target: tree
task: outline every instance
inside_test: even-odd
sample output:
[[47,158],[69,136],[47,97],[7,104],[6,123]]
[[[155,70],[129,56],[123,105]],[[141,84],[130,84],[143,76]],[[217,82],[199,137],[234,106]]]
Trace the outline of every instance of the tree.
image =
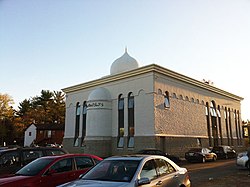
[[27,99],[20,103],[18,115],[22,117],[24,121],[23,122],[27,125],[33,123],[31,122],[38,124],[64,124],[65,116],[65,95],[60,91],[55,92],[57,91],[52,92],[48,90],[42,90],[40,96],[36,96],[27,101]]
[[7,94],[1,94],[0,92],[0,137],[1,143],[3,146],[4,142],[8,142],[9,143],[13,137],[13,125],[14,113],[15,111],[13,109],[12,104],[14,104],[14,102],[12,98]]
[[15,104],[14,103],[13,99],[7,94],[1,94],[0,92],[0,119],[11,117],[13,116],[13,109],[11,105]]
[[54,90],[53,98],[52,109],[51,107],[52,118],[54,121],[54,123],[60,124],[64,124],[65,118],[65,94],[63,92],[59,91],[55,92]]

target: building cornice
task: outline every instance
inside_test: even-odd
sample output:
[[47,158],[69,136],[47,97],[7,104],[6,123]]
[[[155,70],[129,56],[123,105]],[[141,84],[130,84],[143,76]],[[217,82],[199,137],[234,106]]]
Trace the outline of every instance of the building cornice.
[[210,85],[181,74],[165,68],[155,64],[149,64],[151,65],[144,66],[130,71],[124,72],[118,74],[106,76],[99,79],[98,79],[84,83],[72,86],[62,89],[66,94],[69,93],[89,88],[94,87],[113,82],[140,75],[148,73],[158,73],[171,78],[175,79],[200,88],[228,97],[235,100],[239,101],[243,100],[243,98],[218,88]]

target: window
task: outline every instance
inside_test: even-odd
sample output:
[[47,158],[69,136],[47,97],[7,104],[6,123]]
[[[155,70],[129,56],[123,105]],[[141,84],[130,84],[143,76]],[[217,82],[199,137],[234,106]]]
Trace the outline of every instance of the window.
[[122,94],[120,94],[118,98],[118,143],[117,147],[122,148],[120,147],[124,147],[124,97],[123,99]]
[[178,97],[182,100],[183,100],[183,96],[181,95]]
[[93,163],[91,158],[87,157],[77,157],[75,158],[77,169],[78,170],[84,169],[94,166],[94,163]]
[[169,92],[166,91],[164,97],[165,101],[164,99],[164,108],[169,108],[170,106],[169,96]]
[[7,152],[0,157],[0,166],[2,167],[6,167],[10,166],[19,165],[20,163],[19,153],[16,151],[9,151],[11,152]]
[[80,103],[78,102],[76,106],[76,114],[75,127],[75,131],[74,142],[74,146],[79,146],[79,141],[78,143],[79,139],[78,140],[79,136],[79,131],[80,117]]
[[33,135],[32,134],[32,132],[29,132],[29,136]]
[[131,91],[128,95],[128,146],[129,148],[134,147],[134,97]]
[[159,171],[159,175],[161,176],[171,173],[175,172],[175,170],[173,166],[171,165],[166,161],[162,159],[158,159],[156,160],[158,171]]
[[216,117],[217,117],[216,110],[215,106],[214,106],[213,102],[211,102],[210,111],[211,116]]
[[144,178],[145,177],[150,179],[151,180],[156,179],[157,177],[157,175],[155,165],[153,160],[148,160],[150,161],[147,161],[144,165],[140,174],[140,178]]
[[26,150],[24,151],[23,152],[23,159],[25,163],[26,164],[36,159],[37,158],[42,157],[43,155],[43,154],[42,150]]
[[51,170],[53,170],[57,173],[65,172],[67,171],[71,171],[72,169],[72,158],[68,158],[66,159],[60,160],[54,164],[51,168]]
[[47,133],[49,139],[50,137],[51,139],[52,131],[50,130],[48,130],[48,135]]
[[83,103],[83,110],[82,114],[83,118],[82,125],[82,137],[81,144],[83,147],[84,143],[84,139],[86,135],[86,126],[87,112],[87,105],[85,100]]

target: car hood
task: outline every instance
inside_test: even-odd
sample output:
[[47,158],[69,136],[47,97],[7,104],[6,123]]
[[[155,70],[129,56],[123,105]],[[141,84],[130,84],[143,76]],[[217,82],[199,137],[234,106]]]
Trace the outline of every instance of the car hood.
[[12,177],[8,177],[0,178],[0,186],[4,184],[12,184],[10,183],[18,181],[22,180],[22,181],[27,179],[31,177],[29,176],[10,176]]
[[60,187],[82,187],[80,186],[89,187],[124,187],[128,185],[130,183],[126,182],[115,182],[105,181],[89,180],[83,180],[79,179],[81,180],[76,180],[72,182],[67,183],[59,186]]

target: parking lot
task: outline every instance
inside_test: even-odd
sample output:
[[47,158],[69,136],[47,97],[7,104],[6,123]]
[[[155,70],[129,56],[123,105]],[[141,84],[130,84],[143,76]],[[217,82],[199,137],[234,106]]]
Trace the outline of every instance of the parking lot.
[[244,168],[238,168],[235,164],[235,160],[233,159],[229,159],[231,160],[217,160],[216,162],[196,163],[189,163],[185,162],[181,164],[181,166],[186,167],[189,171],[192,184],[193,187],[197,187],[201,186],[206,187],[229,187],[227,186],[234,187],[249,187],[250,185],[250,176],[248,176],[248,170]]

